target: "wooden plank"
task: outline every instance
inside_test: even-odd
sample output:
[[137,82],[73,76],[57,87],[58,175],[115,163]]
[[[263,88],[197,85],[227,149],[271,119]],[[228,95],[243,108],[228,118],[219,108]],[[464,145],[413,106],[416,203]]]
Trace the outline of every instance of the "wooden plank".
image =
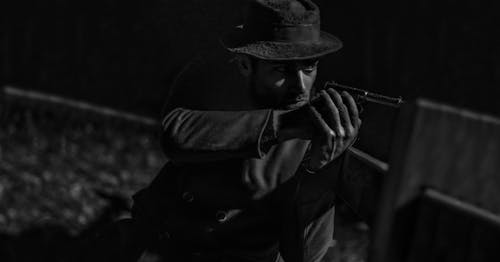
[[401,241],[408,241],[409,249],[407,254],[408,262],[414,262],[429,261],[429,250],[431,250],[433,245],[433,240],[435,239],[437,228],[439,216],[437,210],[437,206],[433,204],[420,204],[418,208],[418,213],[416,217],[416,222],[412,225],[415,229],[415,232],[413,236],[406,236],[406,239],[401,239]]
[[104,116],[138,123],[142,125],[153,127],[159,127],[159,122],[151,118],[117,110],[111,108],[92,104],[85,102],[45,93],[38,92],[30,90],[25,90],[8,86],[3,88],[2,93],[5,99],[22,99],[43,104],[69,108],[76,111],[87,112],[93,113]]
[[431,202],[438,203],[447,208],[448,209],[455,210],[463,215],[475,218],[484,224],[485,223],[490,225],[494,227],[498,227],[500,230],[500,217],[489,211],[465,202],[459,200],[444,194],[433,189],[426,189],[423,194],[424,198]]
[[400,179],[399,170],[403,169],[406,158],[405,152],[411,140],[413,127],[414,123],[413,119],[415,107],[408,105],[404,105],[399,116],[394,138],[392,144],[390,156],[390,168],[384,180],[380,197],[380,202],[373,232],[373,237],[369,251],[369,259],[373,262],[387,262],[390,256],[397,256],[393,252],[391,240],[393,235],[392,228],[394,222],[396,210],[394,202],[398,195],[401,180]]
[[[500,196],[498,190],[500,183],[500,120],[492,117],[457,109],[423,100],[419,100],[413,105],[405,106],[401,115],[389,163],[390,169],[385,181],[370,253],[370,261],[407,261],[405,252],[397,252],[393,250],[395,245],[400,245],[403,238],[398,231],[402,230],[399,224],[414,225],[398,221],[400,210],[407,210],[422,194],[422,189],[432,188],[453,200],[445,205],[446,209],[427,210],[428,214],[420,214],[422,221],[416,221],[417,229],[415,235],[407,235],[406,245],[410,245],[411,239],[415,239],[409,252],[411,261],[467,261],[469,241],[466,237],[471,231],[470,218],[478,219],[479,214],[488,214],[490,224],[496,224],[500,216]],[[464,212],[465,208],[455,215],[462,202],[467,204],[471,212]],[[433,224],[429,223],[436,214],[439,219]],[[428,251],[423,255],[415,255],[424,251]],[[483,217],[481,223],[486,223]],[[408,249],[403,245],[402,249]]]
[[431,248],[423,251],[430,257],[423,261],[444,262],[466,262],[464,253],[468,251],[468,234],[471,229],[471,218],[460,213],[445,205],[438,203],[432,203],[425,198],[421,205],[435,205],[435,212],[438,218],[435,224],[422,225],[422,226],[418,231],[423,233],[434,228],[434,238],[429,240]]
[[500,120],[495,118],[436,104],[425,100],[419,100],[416,105],[417,109],[415,117],[415,123],[412,140],[406,151],[406,162],[403,169],[399,171],[402,183],[400,187],[396,205],[400,206],[416,196],[423,185],[434,188],[444,193],[491,211],[496,214],[500,214],[500,198],[498,194],[498,188],[500,188],[500,149]]
[[406,239],[401,238],[399,242],[407,241],[411,247],[407,256],[405,255],[408,259],[402,261],[417,262],[421,261],[432,262],[451,262],[500,261],[500,255],[497,251],[498,244],[500,243],[500,228],[498,224],[485,220],[483,214],[473,211],[472,213],[468,208],[464,208],[462,204],[457,205],[455,200],[450,201],[448,196],[435,198],[429,197],[429,194],[424,194],[419,202],[417,221],[415,225],[415,234],[406,236]]

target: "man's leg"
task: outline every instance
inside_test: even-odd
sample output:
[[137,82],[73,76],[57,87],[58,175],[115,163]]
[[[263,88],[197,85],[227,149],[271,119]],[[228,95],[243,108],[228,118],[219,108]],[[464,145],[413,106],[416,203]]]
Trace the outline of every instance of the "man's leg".
[[329,248],[333,247],[335,243],[333,237],[334,229],[334,225],[335,207],[334,206],[317,219],[311,222],[306,228],[304,232],[305,241],[304,254],[304,262],[322,262]]

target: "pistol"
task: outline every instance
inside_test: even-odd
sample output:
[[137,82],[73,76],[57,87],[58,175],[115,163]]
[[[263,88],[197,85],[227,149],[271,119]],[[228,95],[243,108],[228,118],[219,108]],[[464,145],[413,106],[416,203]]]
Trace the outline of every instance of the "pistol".
[[365,90],[344,85],[337,83],[333,81],[328,81],[324,84],[323,89],[333,88],[340,93],[344,91],[348,92],[354,99],[359,107],[366,102],[371,102],[375,103],[389,106],[394,107],[400,107],[401,104],[404,103],[402,97],[391,97],[375,93],[372,93]]

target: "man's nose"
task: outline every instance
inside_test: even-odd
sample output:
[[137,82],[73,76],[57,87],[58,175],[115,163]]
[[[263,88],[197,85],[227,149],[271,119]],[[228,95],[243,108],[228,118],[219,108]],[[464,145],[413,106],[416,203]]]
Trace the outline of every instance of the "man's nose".
[[292,87],[294,92],[300,93],[304,92],[306,89],[305,80],[305,75],[303,71],[299,69],[297,70],[293,70],[295,71],[293,74],[293,82]]

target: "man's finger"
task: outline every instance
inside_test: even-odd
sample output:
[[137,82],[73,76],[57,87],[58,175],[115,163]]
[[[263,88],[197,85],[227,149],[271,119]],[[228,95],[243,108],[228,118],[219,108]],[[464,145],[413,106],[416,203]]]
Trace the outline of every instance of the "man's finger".
[[331,88],[330,87],[327,91],[333,99],[334,102],[339,111],[340,117],[342,122],[341,123],[345,130],[352,126],[351,120],[349,116],[349,113],[346,106],[344,104],[342,98],[338,92]]
[[342,125],[338,109],[328,93],[324,90],[322,90],[320,94],[321,94],[321,99],[323,100],[324,106],[321,112],[323,117],[326,118],[327,123],[331,129],[335,131],[335,133],[341,137],[345,136],[345,131]]
[[347,100],[347,108],[348,108],[351,120],[351,122],[354,126],[356,129],[360,127],[361,121],[359,117],[359,112],[357,106],[357,105],[354,99],[348,92],[344,91],[343,90],[342,95],[345,99],[343,100]]
[[335,137],[337,135],[336,134],[328,125],[324,120],[319,112],[312,106],[308,106],[312,121],[317,129],[321,131],[320,132],[327,135],[331,137]]

